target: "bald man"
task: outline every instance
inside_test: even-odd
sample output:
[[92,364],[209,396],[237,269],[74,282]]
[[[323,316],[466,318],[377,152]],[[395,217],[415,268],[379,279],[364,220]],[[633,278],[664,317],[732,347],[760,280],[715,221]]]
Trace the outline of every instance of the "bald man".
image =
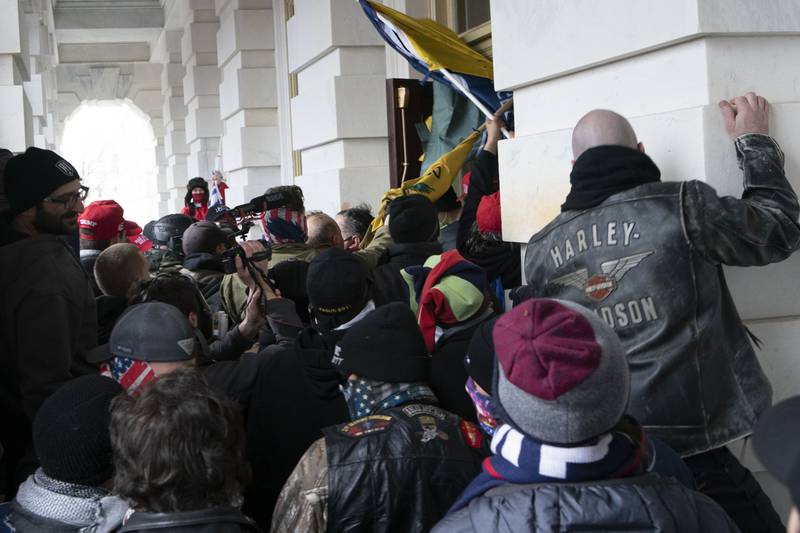
[[800,245],[798,198],[784,175],[784,155],[775,140],[768,136],[768,102],[762,97],[750,93],[719,104],[744,174],[743,198],[719,197],[713,188],[701,181],[661,182],[659,170],[625,118],[609,110],[593,110],[580,119],[573,132],[572,145],[574,158],[570,191],[557,218],[531,238],[526,250],[525,273],[532,294],[574,301],[592,309],[617,332],[628,354],[633,377],[629,410],[651,434],[664,439],[683,456],[694,473],[700,489],[723,506],[743,531],[774,531],[781,523],[757,483],[724,446],[750,434],[757,417],[770,405],[772,393],[726,285],[721,265],[756,266],[787,259]]

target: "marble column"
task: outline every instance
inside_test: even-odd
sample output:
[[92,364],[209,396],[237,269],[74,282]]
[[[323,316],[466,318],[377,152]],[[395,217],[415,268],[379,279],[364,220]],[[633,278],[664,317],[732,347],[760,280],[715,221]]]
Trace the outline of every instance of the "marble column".
[[386,59],[385,46],[356,2],[333,0],[294,0],[294,15],[287,21],[288,71],[297,77],[297,93],[291,100],[291,120],[293,148],[301,152],[302,172],[294,181],[303,188],[308,208],[334,213],[345,207],[364,201],[375,207],[389,185],[387,130],[385,91]]
[[0,21],[0,147],[15,151],[23,151],[33,143],[33,123],[31,102],[25,92],[23,84],[30,80],[30,59],[24,8],[24,3],[17,0],[0,0],[0,11],[3,15]]
[[160,37],[158,45],[162,52],[163,67],[161,78],[161,88],[163,100],[162,118],[164,131],[163,140],[164,159],[166,160],[166,170],[163,181],[159,180],[159,215],[177,212],[183,207],[183,198],[188,177],[187,162],[189,155],[189,148],[186,142],[185,121],[187,110],[183,98],[184,94],[183,85],[185,70],[182,63],[181,42],[183,30],[165,30]]
[[27,35],[30,72],[30,80],[23,83],[26,96],[31,104],[33,145],[42,148],[55,149],[54,125],[55,109],[57,102],[57,90],[55,68],[56,64],[55,51],[55,33],[51,3],[40,0],[34,0],[26,6],[26,12],[23,16]]
[[[754,90],[772,102],[771,132],[787,153],[786,172],[796,191],[800,186],[800,160],[792,154],[800,142],[796,124],[800,116],[800,86],[795,66],[800,58],[800,5],[796,1],[744,2],[737,0],[679,0],[663,3],[610,0],[600,3],[567,3],[556,1],[492,0],[491,6],[496,90],[514,90],[516,138],[499,143],[500,181],[505,239],[524,243],[557,213],[569,186],[571,128],[582,115],[594,108],[610,108],[628,117],[653,160],[659,165],[664,180],[704,179],[721,194],[742,195],[742,175],[737,166],[733,145],[724,129],[716,102]],[[800,338],[800,286],[797,282],[800,253],[784,262],[761,268],[727,269],[726,275],[741,315],[765,346],[758,352],[765,370],[773,381],[776,401],[799,390],[800,376],[795,347]],[[785,492],[762,472],[757,475],[783,512],[786,508]],[[740,454],[749,467],[761,470],[748,450]]]
[[185,75],[183,79],[183,99],[187,109],[185,122],[186,140],[189,147],[189,155],[187,166],[189,177],[201,176],[208,179],[214,169],[215,160],[219,152],[222,129],[219,101],[220,72],[217,63],[217,47],[216,42],[219,23],[215,13],[213,0],[189,0],[188,19],[185,24],[181,44],[182,62],[185,69]]
[[220,114],[223,121],[222,152],[223,169],[229,188],[226,194],[228,206],[240,204],[262,193],[269,187],[281,184],[281,161],[277,103],[277,93],[273,27],[273,13],[270,0],[216,0],[216,12],[220,20],[217,42],[218,64],[221,70],[220,101]]

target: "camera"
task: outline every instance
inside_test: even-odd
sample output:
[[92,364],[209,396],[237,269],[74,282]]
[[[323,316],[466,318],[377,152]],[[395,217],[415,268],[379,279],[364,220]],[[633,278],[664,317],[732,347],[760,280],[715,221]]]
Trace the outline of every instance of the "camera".
[[247,203],[231,208],[238,218],[246,218],[257,217],[261,214],[267,211],[285,206],[291,201],[291,197],[286,191],[279,191],[262,195],[252,199]]
[[243,265],[249,270],[253,270],[251,263],[255,263],[263,261],[269,261],[272,257],[272,249],[271,244],[262,238],[260,241],[264,247],[264,250],[254,253],[251,257],[247,257],[244,250],[240,246],[236,245],[226,250],[221,256],[223,271],[227,274],[235,274],[237,270],[235,257],[240,257]]

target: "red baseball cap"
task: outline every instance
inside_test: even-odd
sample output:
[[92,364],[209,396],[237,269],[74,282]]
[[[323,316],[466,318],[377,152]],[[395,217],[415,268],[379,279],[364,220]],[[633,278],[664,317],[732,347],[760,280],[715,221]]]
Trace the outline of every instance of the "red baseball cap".
[[143,230],[136,222],[129,220],[124,220],[124,226],[125,232],[127,237],[131,237],[136,236],[142,234]]
[[135,245],[139,248],[142,253],[146,252],[151,249],[153,245],[151,240],[142,234],[136,235],[128,235],[127,239],[131,243]]
[[132,243],[138,247],[142,253],[146,252],[152,248],[152,241],[145,236],[141,227],[136,222],[129,220],[124,220],[123,224],[128,242]]
[[123,209],[118,203],[112,200],[101,200],[90,203],[78,217],[79,226],[81,230],[89,230],[80,232],[80,238],[87,240],[100,240],[111,239],[124,228]]

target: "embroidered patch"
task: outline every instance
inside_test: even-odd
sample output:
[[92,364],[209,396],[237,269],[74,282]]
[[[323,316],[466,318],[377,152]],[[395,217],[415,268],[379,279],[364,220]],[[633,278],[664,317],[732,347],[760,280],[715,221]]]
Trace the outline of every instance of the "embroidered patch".
[[605,262],[601,264],[602,274],[597,274],[590,277],[587,268],[580,269],[575,272],[548,281],[548,283],[565,287],[571,287],[583,292],[588,297],[595,301],[602,301],[618,288],[619,283],[626,273],[635,268],[646,258],[655,253],[653,250]]
[[392,424],[392,417],[384,415],[370,415],[351,422],[341,427],[339,431],[344,435],[351,437],[359,437],[373,433],[384,431]]
[[462,420],[459,425],[463,437],[466,444],[472,448],[477,449],[482,448],[483,437],[480,431],[476,425],[466,420]]
[[60,160],[55,163],[55,167],[67,176],[71,177],[74,176],[74,172],[73,168],[70,164],[63,160]]
[[422,428],[421,439],[422,444],[428,442],[437,438],[441,438],[443,440],[449,440],[449,435],[443,431],[439,431],[436,418],[430,416],[424,415],[417,418]]
[[424,404],[412,404],[402,408],[402,411],[406,416],[413,417],[421,414],[430,415],[442,420],[446,418],[445,412],[435,406]]

